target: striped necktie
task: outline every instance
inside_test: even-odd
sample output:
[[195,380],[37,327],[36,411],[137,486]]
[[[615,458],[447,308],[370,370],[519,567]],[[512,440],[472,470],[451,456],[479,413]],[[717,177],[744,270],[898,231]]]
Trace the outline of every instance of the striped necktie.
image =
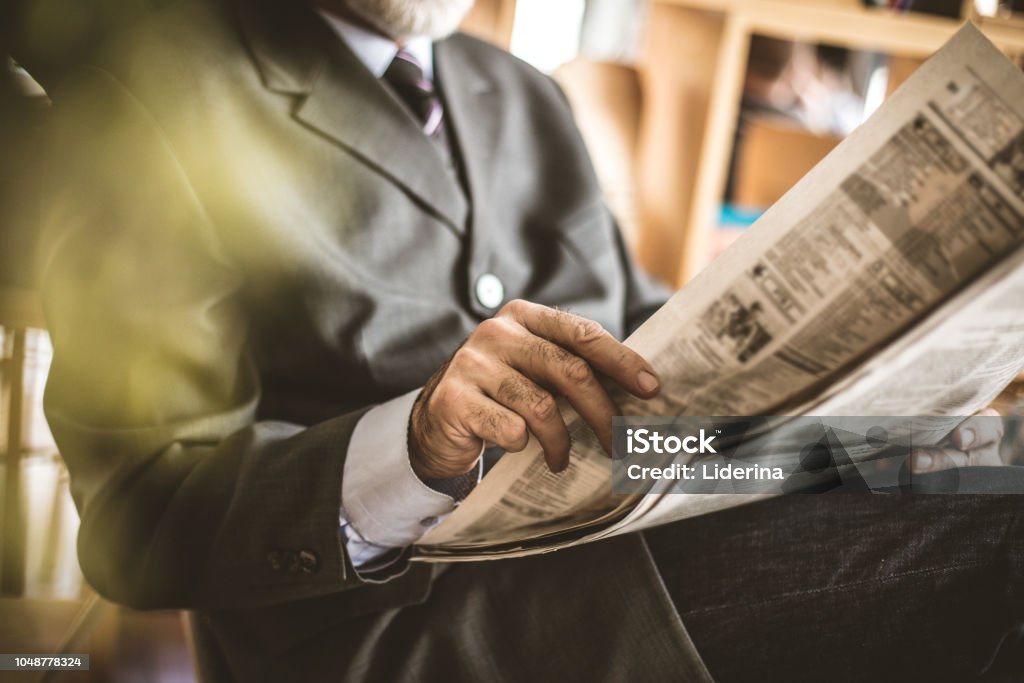
[[422,67],[413,55],[405,50],[400,50],[383,76],[420,122],[424,134],[440,143],[445,149],[449,150],[445,124],[443,104],[434,87],[433,83],[425,77]]

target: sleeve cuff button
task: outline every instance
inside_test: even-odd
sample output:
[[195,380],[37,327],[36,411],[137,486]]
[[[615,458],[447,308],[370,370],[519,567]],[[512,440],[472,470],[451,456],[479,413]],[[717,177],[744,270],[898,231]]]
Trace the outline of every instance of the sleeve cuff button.
[[313,574],[317,572],[319,568],[319,560],[317,554],[310,550],[303,550],[298,553],[299,567],[302,573],[309,574]]

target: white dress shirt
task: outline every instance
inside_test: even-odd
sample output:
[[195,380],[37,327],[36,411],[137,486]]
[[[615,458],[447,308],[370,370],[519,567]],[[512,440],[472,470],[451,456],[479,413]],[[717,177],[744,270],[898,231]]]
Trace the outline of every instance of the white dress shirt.
[[[383,76],[399,51],[399,44],[378,34],[353,24],[335,15],[322,11],[321,14],[332,28],[373,75],[379,79]],[[433,47],[431,39],[426,37],[415,37],[407,40],[402,47],[418,60],[427,80],[433,80]]]
[[[346,539],[346,547],[353,564],[362,574],[386,567],[400,554],[394,551],[412,544],[454,510],[457,503],[453,498],[425,485],[413,471],[409,459],[407,431],[413,405],[419,393],[418,389],[369,410],[358,422],[352,435],[344,468],[339,520]],[[382,78],[399,50],[398,43],[322,11],[322,16],[372,74],[378,78]],[[433,80],[433,44],[428,37],[408,39],[402,47],[418,60],[427,79]]]

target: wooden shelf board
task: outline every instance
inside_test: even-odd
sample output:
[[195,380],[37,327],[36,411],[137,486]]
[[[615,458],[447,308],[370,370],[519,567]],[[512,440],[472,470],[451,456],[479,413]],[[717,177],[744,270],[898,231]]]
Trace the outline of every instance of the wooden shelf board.
[[[915,56],[927,56],[934,52],[953,35],[962,24],[963,20],[917,14],[896,14],[884,8],[867,8],[845,3],[832,3],[809,0],[654,0],[660,4],[724,13],[734,16],[752,32],[812,42],[820,42],[858,49],[869,49]],[[1024,31],[1012,26],[983,21],[978,26],[1001,50],[1011,53],[1024,53]]]

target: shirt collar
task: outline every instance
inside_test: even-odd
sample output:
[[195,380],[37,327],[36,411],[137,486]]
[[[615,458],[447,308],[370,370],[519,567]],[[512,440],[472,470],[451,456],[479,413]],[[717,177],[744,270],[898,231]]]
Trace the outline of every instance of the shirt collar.
[[[393,41],[349,22],[342,18],[325,11],[319,11],[330,26],[375,77],[382,78],[399,50],[399,46]],[[407,39],[404,47],[420,64],[427,79],[433,81],[433,47],[431,39],[424,36]]]

